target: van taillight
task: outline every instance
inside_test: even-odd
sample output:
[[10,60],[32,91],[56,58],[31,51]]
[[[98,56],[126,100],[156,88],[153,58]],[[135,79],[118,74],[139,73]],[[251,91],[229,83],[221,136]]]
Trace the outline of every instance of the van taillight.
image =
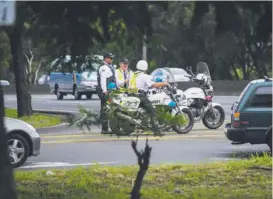
[[240,126],[240,113],[239,112],[235,112],[233,115],[233,126],[236,128]]

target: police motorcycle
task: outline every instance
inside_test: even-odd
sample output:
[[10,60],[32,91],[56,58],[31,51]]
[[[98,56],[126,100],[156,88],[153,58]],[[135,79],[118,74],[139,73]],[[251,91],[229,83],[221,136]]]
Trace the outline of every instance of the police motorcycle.
[[185,134],[191,131],[193,127],[194,123],[194,116],[190,110],[187,105],[186,97],[182,90],[177,89],[177,84],[174,77],[172,73],[169,69],[165,67],[160,75],[156,74],[153,76],[154,82],[159,82],[166,81],[172,86],[160,88],[153,88],[148,90],[147,96],[149,100],[150,100],[157,111],[160,109],[165,113],[168,113],[172,117],[182,115],[184,120],[183,125],[175,124],[176,123],[171,124],[167,121],[162,120],[161,121],[159,117],[159,128],[162,130],[166,130],[173,129],[176,133],[181,134]]
[[108,115],[109,122],[109,126],[114,135],[123,136],[129,135],[137,130],[143,131],[152,129],[151,127],[150,120],[148,116],[147,112],[144,108],[140,106],[141,100],[137,97],[138,93],[135,91],[123,91],[123,89],[118,89],[115,83],[111,83],[107,86],[109,90],[109,96],[107,101],[106,110],[105,110]]
[[199,62],[196,67],[196,75],[192,72],[192,68],[193,67],[189,66],[185,69],[191,74],[190,76],[186,75],[185,76],[190,78],[190,81],[199,87],[192,87],[185,90],[184,93],[187,99],[187,106],[189,107],[193,114],[196,122],[202,121],[205,126],[210,129],[216,129],[220,127],[223,123],[225,119],[225,112],[221,104],[213,102],[212,101],[213,96],[214,92],[212,84],[212,80],[210,74],[208,66],[205,62]]

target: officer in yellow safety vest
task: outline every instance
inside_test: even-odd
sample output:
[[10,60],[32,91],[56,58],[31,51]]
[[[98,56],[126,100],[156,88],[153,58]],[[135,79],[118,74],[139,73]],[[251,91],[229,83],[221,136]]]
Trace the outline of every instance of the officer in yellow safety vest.
[[139,98],[141,102],[140,106],[144,107],[147,111],[147,113],[150,117],[154,132],[159,135],[162,134],[159,129],[157,121],[155,121],[156,115],[156,111],[149,99],[148,100],[147,94],[149,87],[153,87],[158,88],[170,85],[166,82],[159,82],[157,83],[152,80],[152,76],[151,76],[145,73],[148,69],[148,65],[147,61],[143,60],[139,60],[136,67],[137,70],[132,78],[131,82],[130,89],[136,89],[139,94],[138,97]]
[[129,68],[129,62],[127,58],[123,58],[120,62],[120,66],[117,70],[116,68],[115,76],[116,74],[116,79],[117,87],[120,88],[129,88],[131,83],[131,79],[133,75],[133,70],[132,72]]

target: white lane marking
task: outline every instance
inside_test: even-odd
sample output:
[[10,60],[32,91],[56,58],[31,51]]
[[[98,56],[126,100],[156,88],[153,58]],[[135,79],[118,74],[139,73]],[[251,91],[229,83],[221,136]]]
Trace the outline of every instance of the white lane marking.
[[[108,165],[120,163],[121,162],[115,161],[111,162],[106,162],[88,163],[77,163],[75,164],[63,162],[32,162],[32,164],[31,165],[27,165],[19,167],[18,169],[23,169],[40,168],[50,168],[65,167],[69,167],[84,166],[101,165]],[[30,162],[25,162],[28,163]]]
[[214,162],[225,161],[236,160],[240,160],[236,158],[209,158],[209,160]]
[[61,123],[61,124],[53,126],[44,127],[38,128],[36,129],[46,129],[59,127],[68,125],[70,123]]
[[[79,101],[91,101],[89,100],[88,100],[84,98],[81,100],[76,100],[72,98],[65,98],[64,100],[60,100],[60,101],[55,98],[57,97],[50,97],[44,96],[46,97],[32,97],[32,101],[35,100],[49,100],[50,102],[55,101],[61,102],[70,100]],[[5,96],[4,99],[7,100],[17,101],[17,97],[9,97]],[[99,100],[99,98],[97,97],[92,97],[92,99],[90,100]]]
[[218,152],[214,152],[214,154],[231,154],[236,152],[233,151],[220,151]]
[[55,103],[60,104],[58,103],[63,104],[86,104],[87,102],[91,104],[93,102],[95,102],[97,104],[100,102],[98,101],[88,101],[90,100],[86,101],[88,100],[80,101],[67,101],[69,100],[59,101],[49,100],[45,102],[48,103]]

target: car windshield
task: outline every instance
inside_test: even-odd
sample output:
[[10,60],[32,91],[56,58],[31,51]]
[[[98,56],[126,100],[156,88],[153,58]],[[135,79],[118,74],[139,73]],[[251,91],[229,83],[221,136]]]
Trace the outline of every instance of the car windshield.
[[97,81],[97,73],[94,71],[85,71],[87,72],[83,72],[81,75],[83,80],[86,81]]
[[184,69],[180,68],[169,68],[172,73],[172,74],[177,75],[189,75]]
[[153,71],[151,74],[155,80],[156,77],[161,77],[163,80],[164,82],[166,79],[168,75],[169,77],[169,82],[176,82],[185,81],[189,81],[189,78],[184,76],[186,75],[190,76],[189,75],[184,69],[180,68],[171,68],[166,67],[162,68],[159,68]]

